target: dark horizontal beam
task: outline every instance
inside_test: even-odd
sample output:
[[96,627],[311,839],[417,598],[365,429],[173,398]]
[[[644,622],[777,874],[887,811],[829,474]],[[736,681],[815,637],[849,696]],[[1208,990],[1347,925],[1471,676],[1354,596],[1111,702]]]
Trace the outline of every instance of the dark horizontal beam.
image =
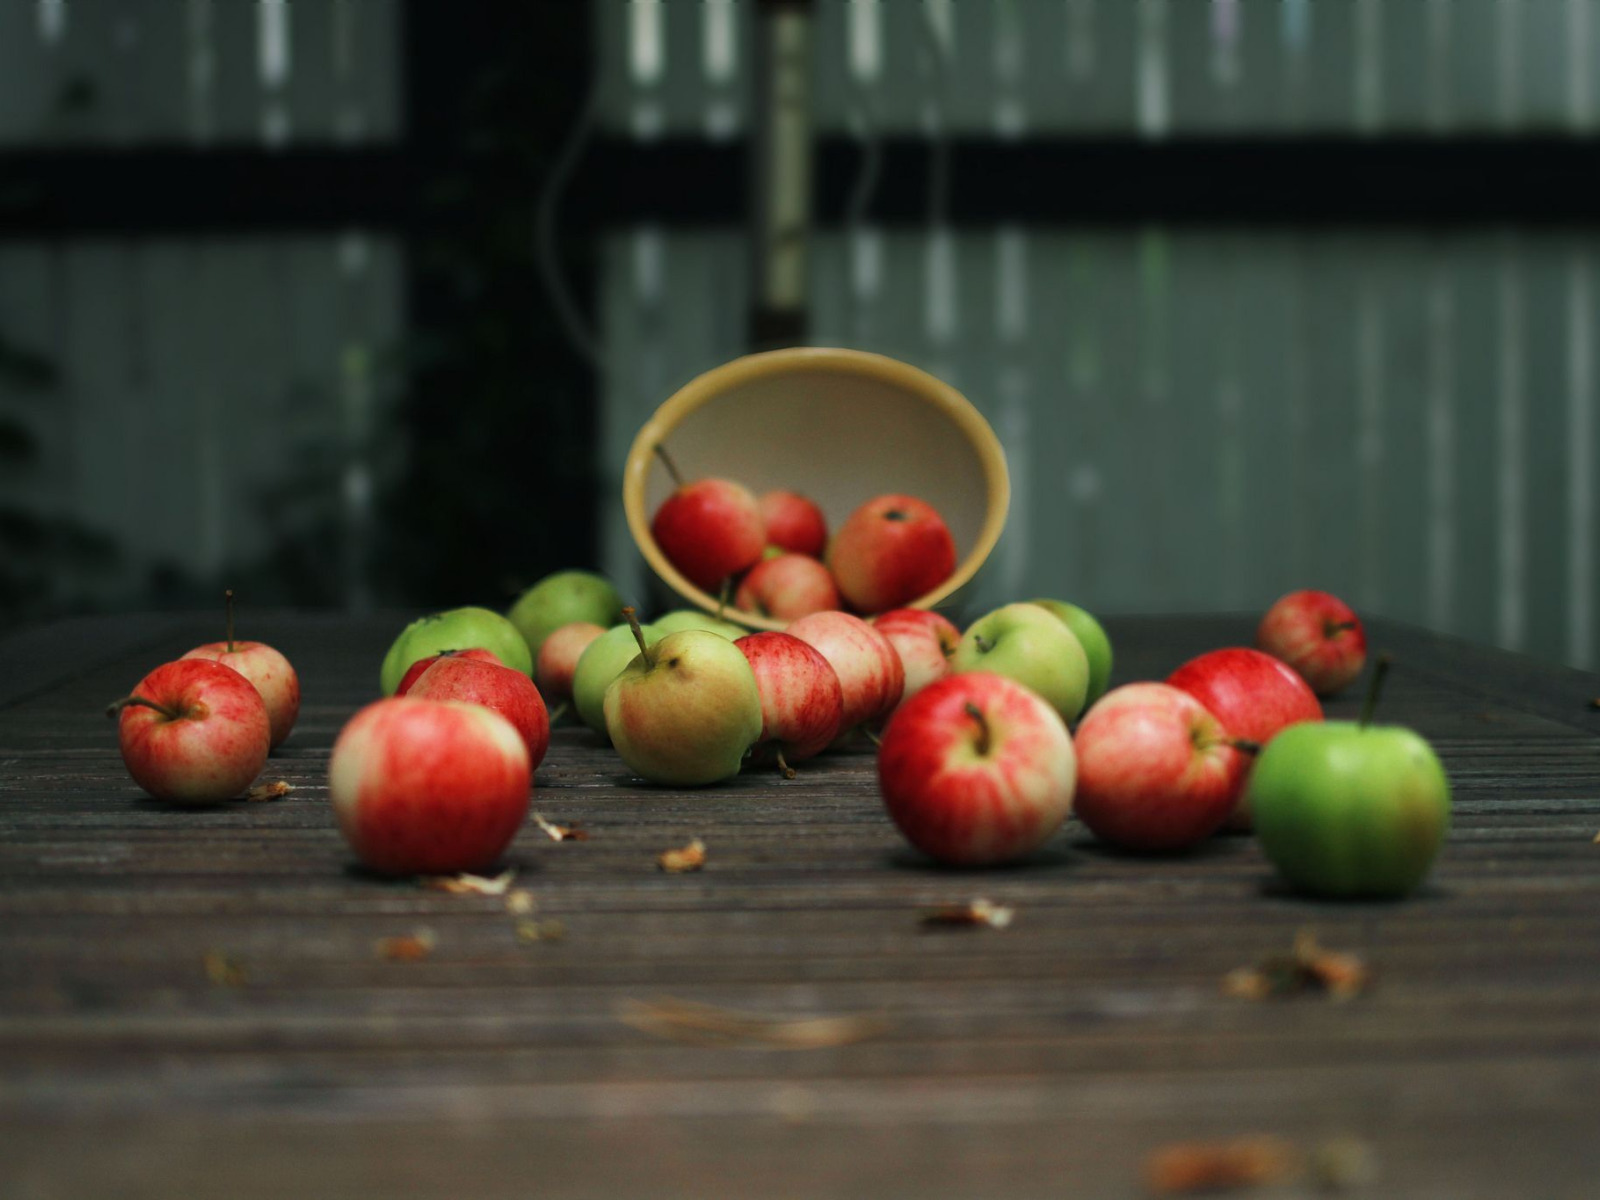
[[[1440,225],[1498,223],[1600,225],[1600,139],[1173,139],[1165,141],[1042,138],[1009,143],[959,138],[948,143],[944,215],[955,224],[1175,223]],[[459,205],[432,202],[474,187],[468,171],[531,171],[528,166],[425,159],[403,149],[310,147],[281,152],[232,147],[206,150],[170,148],[0,152],[0,237],[336,229],[356,225],[413,229],[461,219]],[[745,220],[748,182],[745,146],[675,138],[647,143],[602,137],[586,150],[563,202],[563,220],[574,229],[649,221],[672,225],[728,225]],[[939,153],[924,139],[885,139],[866,216],[886,224],[920,224],[931,216]],[[815,210],[823,225],[842,221],[863,172],[864,147],[848,138],[818,142]],[[531,210],[543,177],[531,172],[526,182]],[[501,197],[517,181],[500,178],[492,186]]]

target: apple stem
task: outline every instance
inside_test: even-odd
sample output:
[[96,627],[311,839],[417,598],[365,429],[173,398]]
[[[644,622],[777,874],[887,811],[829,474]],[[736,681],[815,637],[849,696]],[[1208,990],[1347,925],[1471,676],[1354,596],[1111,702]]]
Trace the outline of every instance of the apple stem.
[[968,701],[965,705],[965,711],[978,725],[979,734],[975,749],[980,756],[986,756],[990,750],[990,728],[983,712],[975,703]]
[[862,727],[862,731],[864,734],[875,747],[881,748],[882,744],[882,739],[873,730]]
[[636,614],[636,610],[631,606],[623,607],[622,614],[628,623],[641,650],[642,655],[649,666],[653,668],[655,664],[655,660],[646,641]]
[[984,638],[980,635],[974,634],[974,642],[980,653],[988,653],[993,649],[994,643]]
[[158,712],[170,720],[178,719],[179,713],[160,704],[139,695],[131,695],[113,703],[107,707],[106,712],[107,717],[116,717],[125,707],[136,706],[141,706],[150,708]]
[[1359,726],[1363,728],[1367,727],[1375,711],[1384,680],[1392,661],[1390,654],[1381,654],[1376,661],[1374,672],[1364,700],[1359,720]]
[[715,616],[719,620],[724,619],[724,613],[731,596],[732,588],[732,578],[728,577],[723,580],[718,597],[718,605]]
[[1253,740],[1241,738],[1230,739],[1228,744],[1237,751],[1250,755],[1259,754],[1262,748],[1261,743]]
[[681,473],[663,445],[658,442],[654,447],[654,451],[663,464],[673,481],[675,487],[682,487],[684,482]]
[[234,625],[234,590],[230,588],[225,590],[226,637],[227,647],[227,653],[233,653],[235,648]]
[[1355,630],[1359,627],[1359,622],[1353,620],[1335,623],[1329,623],[1325,625],[1325,635],[1330,637],[1343,632]]
[[569,708],[569,703],[566,701],[562,701],[551,710],[549,714],[549,723],[552,727],[559,722],[562,717],[566,714]]
[[788,764],[781,748],[777,750],[776,759],[776,763],[780,771],[785,779],[793,779],[797,777],[797,772],[792,766]]

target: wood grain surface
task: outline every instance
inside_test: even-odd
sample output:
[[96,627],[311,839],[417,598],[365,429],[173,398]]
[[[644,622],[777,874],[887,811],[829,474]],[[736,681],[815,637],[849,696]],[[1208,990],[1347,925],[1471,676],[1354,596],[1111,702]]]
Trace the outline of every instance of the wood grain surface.
[[[355,870],[326,801],[326,756],[342,722],[376,693],[378,660],[403,619],[276,615],[241,630],[284,649],[301,671],[305,703],[297,730],[265,772],[295,786],[285,799],[182,812],[143,797],[124,772],[103,707],[160,662],[215,634],[210,622],[182,617],[80,620],[0,641],[0,1196],[848,1196],[1144,1196],[1146,1156],[1171,1140],[1275,1134],[1310,1152],[1333,1138],[1356,1138],[1371,1152],[1371,1175],[1347,1194],[1378,1197],[1600,1196],[1600,720],[1600,679],[1378,622],[1373,640],[1397,655],[1382,718],[1415,726],[1437,747],[1455,788],[1455,827],[1431,883],[1405,903],[1318,903],[1285,893],[1250,838],[1223,837],[1188,855],[1152,858],[1109,853],[1075,824],[1027,865],[975,874],[936,869],[906,848],[881,811],[867,749],[823,758],[790,783],[760,772],[703,792],[645,787],[584,730],[558,729],[532,808],[591,837],[557,844],[529,823],[506,862],[562,938],[524,941],[502,897],[448,895]],[[1376,979],[1365,997],[1250,1003],[1221,994],[1223,975],[1289,945],[1298,930],[1365,959]],[[662,1000],[714,1004],[763,1018],[868,1017],[860,1041],[795,1050],[748,1039],[702,1044],[661,1036],[630,1017]],[[1192,653],[1250,639],[1246,618],[1113,619],[1118,681],[1162,676]],[[982,896],[1016,909],[1006,930],[928,930],[923,913]],[[664,875],[655,855],[698,835],[709,849],[703,872]],[[381,960],[375,942],[427,929],[433,952],[415,963]],[[1262,1194],[1314,1194],[1309,1175]]]

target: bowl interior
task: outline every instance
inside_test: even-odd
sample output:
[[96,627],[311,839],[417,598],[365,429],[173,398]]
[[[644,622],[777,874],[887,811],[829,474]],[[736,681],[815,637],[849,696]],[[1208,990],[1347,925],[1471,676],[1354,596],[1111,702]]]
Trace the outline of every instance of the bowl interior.
[[[818,502],[833,532],[860,504],[883,493],[909,493],[935,506],[949,525],[957,547],[958,570],[946,584],[917,603],[934,604],[970,578],[996,541],[1009,497],[1003,454],[987,423],[958,392],[925,373],[889,358],[852,351],[798,350],[747,356],[696,379],[663,405],[634,442],[625,476],[625,500],[631,529],[651,565],[673,589],[703,607],[715,607],[715,600],[683,579],[661,555],[649,533],[649,519],[674,488],[671,478],[652,450],[659,440],[688,479],[719,475],[742,483],[758,494],[778,487],[796,490]],[[784,623],[729,612],[746,624],[777,628]]]

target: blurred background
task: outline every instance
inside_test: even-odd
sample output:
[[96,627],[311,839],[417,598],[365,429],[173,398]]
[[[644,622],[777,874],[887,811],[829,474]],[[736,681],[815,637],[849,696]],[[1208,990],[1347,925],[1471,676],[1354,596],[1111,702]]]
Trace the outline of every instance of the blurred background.
[[594,564],[637,593],[643,568],[621,522],[619,468],[641,420],[687,379],[752,347],[811,342],[875,349],[916,363],[963,389],[1006,443],[1015,491],[1009,528],[984,579],[985,600],[1056,594],[1098,611],[1257,610],[1298,585],[1333,589],[1360,608],[1578,666],[1595,666],[1596,137],[1600,0],[583,0],[451,5],[425,0],[0,0],[0,628],[77,611],[210,605],[226,581],[254,603],[342,607],[502,604],[550,569]]

